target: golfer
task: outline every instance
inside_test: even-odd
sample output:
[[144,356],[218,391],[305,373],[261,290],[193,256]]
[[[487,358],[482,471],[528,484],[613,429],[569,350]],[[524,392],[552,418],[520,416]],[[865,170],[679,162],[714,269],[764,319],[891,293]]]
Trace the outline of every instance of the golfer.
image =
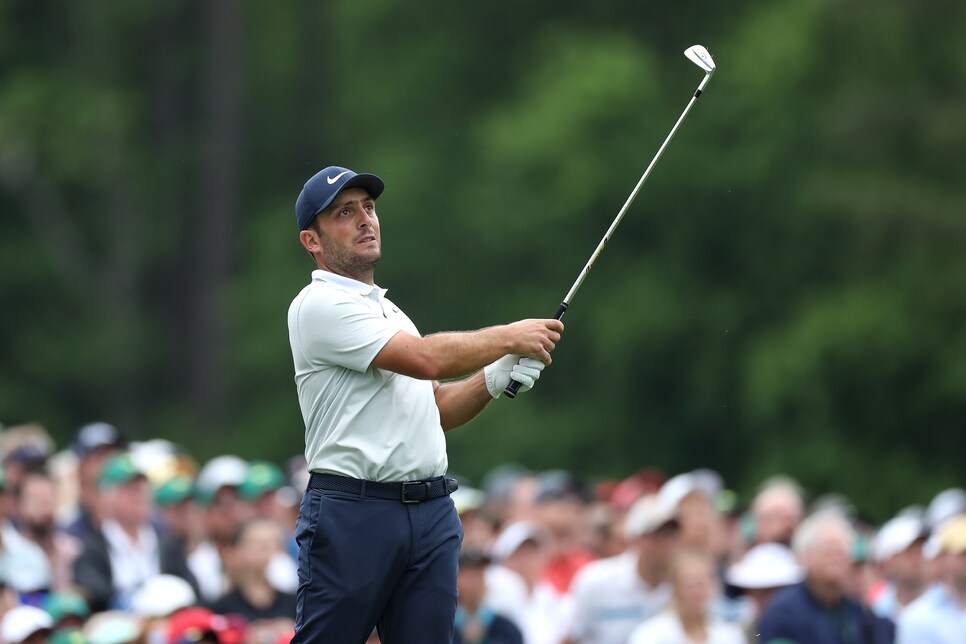
[[385,186],[380,178],[333,165],[309,179],[295,203],[300,242],[318,265],[309,284],[296,296],[287,314],[298,396],[305,424],[306,457],[311,475],[298,520],[299,574],[295,643],[363,643],[376,626],[384,644],[437,644],[452,642],[457,601],[457,565],[462,529],[450,495],[456,482],[448,478],[444,433],[471,420],[514,379],[528,390],[539,377],[564,327],[558,320],[526,320],[471,332],[438,333],[423,338],[410,320],[374,282],[374,272],[381,255],[381,233],[375,205]]

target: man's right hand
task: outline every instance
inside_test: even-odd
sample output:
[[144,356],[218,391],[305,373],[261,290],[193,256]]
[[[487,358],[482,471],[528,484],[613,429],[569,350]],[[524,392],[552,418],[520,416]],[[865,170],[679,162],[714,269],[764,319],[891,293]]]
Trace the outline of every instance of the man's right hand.
[[552,319],[527,319],[507,325],[511,343],[509,353],[519,354],[537,359],[547,365],[551,364],[552,360],[550,354],[554,349],[561,336],[564,326],[560,320]]

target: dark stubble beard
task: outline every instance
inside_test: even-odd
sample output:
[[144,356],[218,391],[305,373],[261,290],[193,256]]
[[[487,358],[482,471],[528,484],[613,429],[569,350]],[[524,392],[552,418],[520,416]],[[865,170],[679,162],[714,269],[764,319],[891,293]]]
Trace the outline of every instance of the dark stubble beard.
[[36,542],[41,542],[45,541],[52,536],[54,529],[53,522],[24,522],[22,529],[27,536]]
[[351,251],[336,243],[321,231],[320,227],[317,227],[323,257],[327,266],[335,272],[365,283],[371,282],[374,276],[375,267],[381,257],[381,247],[379,256],[374,258],[362,256]]

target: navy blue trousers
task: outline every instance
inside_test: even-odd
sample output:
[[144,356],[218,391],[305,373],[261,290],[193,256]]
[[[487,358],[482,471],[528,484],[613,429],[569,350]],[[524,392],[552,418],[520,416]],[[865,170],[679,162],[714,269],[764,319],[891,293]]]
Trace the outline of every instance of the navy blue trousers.
[[299,587],[297,595],[296,634],[291,644],[363,644],[376,626],[383,644],[448,644],[452,642],[457,601],[456,583],[462,527],[449,495],[414,504],[309,488],[303,497],[297,527]]

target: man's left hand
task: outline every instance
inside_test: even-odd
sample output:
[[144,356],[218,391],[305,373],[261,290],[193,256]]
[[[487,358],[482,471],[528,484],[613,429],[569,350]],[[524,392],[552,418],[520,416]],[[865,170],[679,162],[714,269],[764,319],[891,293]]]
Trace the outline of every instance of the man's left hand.
[[490,394],[494,399],[499,398],[511,380],[522,383],[519,392],[523,392],[532,388],[546,365],[542,361],[531,358],[521,357],[515,354],[510,354],[484,367],[485,383]]

